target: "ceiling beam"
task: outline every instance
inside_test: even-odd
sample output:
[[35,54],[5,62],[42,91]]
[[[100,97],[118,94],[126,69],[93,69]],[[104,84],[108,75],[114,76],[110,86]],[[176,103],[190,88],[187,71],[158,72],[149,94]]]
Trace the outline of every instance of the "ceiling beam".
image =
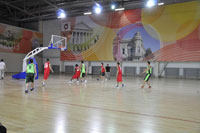
[[[57,1],[56,5],[55,3],[49,0],[42,0],[43,2],[42,1],[43,6],[40,5],[38,8],[32,9],[31,8],[34,4],[37,5],[35,2],[32,6],[30,3],[30,8],[28,7],[29,11],[31,9],[29,12],[26,10],[9,2],[6,2],[6,0],[0,0],[0,4],[2,3],[10,7],[14,8],[20,11],[16,14],[19,14],[21,19],[20,18],[21,23],[23,21],[29,21],[33,20],[36,21],[41,18],[42,19],[44,20],[54,18],[56,19],[56,12],[55,14],[56,9],[63,8],[63,10],[66,10],[68,14],[68,17],[71,17],[83,15],[83,13],[89,10],[92,10],[92,5],[93,7],[95,1],[96,2],[101,3],[104,8],[103,12],[110,12],[110,0],[88,0],[82,1],[84,0],[75,1],[71,0],[59,1]],[[130,9],[145,8],[146,0],[116,0],[114,1],[118,2],[119,7],[120,5],[122,6],[126,9]],[[180,3],[188,1],[196,1],[194,0],[159,0],[162,1],[167,5],[170,4]],[[20,2],[21,0],[17,0],[14,2],[18,2],[22,5],[24,3]],[[26,14],[26,17],[23,16],[21,12],[22,12]],[[41,17],[37,15],[41,13]],[[9,12],[12,13],[13,9]],[[9,10],[10,9],[7,9],[7,13]],[[10,16],[12,15],[7,14]]]
[[6,6],[11,16],[13,16],[13,15],[12,11],[11,11],[9,6],[7,4]]
[[3,16],[1,14],[0,18],[4,20],[8,20],[12,22],[15,21],[15,22],[19,21],[19,19],[11,17]]
[[15,3],[23,1],[24,0],[14,0],[16,1],[13,0],[8,3]]
[[[80,2],[74,1],[76,2],[61,2],[55,5],[51,3],[52,5],[49,4],[50,6],[41,7],[44,8],[40,11],[43,12],[50,11],[55,11],[55,8],[57,9],[63,8],[64,9],[72,8],[75,7],[79,7],[79,9],[82,7],[86,6],[89,7],[93,7],[91,6],[95,3],[91,1],[82,1],[84,2],[78,1]],[[96,2],[103,2],[101,0],[97,0]],[[36,12],[32,12],[34,13],[38,13],[39,11],[34,11]],[[44,0],[42,1],[46,1],[48,0]],[[53,7],[54,7],[54,8],[50,8]]]
[[27,14],[28,15],[35,17],[37,17],[37,16],[31,13],[29,13],[29,12],[18,7],[5,1],[0,1],[0,3],[4,4],[11,7],[16,9]]
[[[69,2],[74,4],[71,4],[70,8],[69,8],[65,10],[69,10],[68,15],[68,17],[73,17],[77,15],[83,15],[84,12],[88,11],[88,9],[83,7],[77,9],[73,9],[74,6],[78,6],[80,5],[84,6],[84,5],[88,6],[89,4],[89,6],[93,5],[93,2],[90,1],[89,3],[89,1],[87,2],[82,3],[78,2]],[[42,11],[47,12],[42,15],[41,13],[41,17],[45,19],[44,20],[50,16],[56,19],[57,18],[55,13],[55,7],[56,9],[58,8],[58,7],[54,5],[55,6],[51,5],[52,6],[54,7],[54,8],[50,8],[49,6],[49,8],[45,7],[41,12],[42,14]],[[127,4],[123,5],[128,8],[132,7],[132,8],[137,6],[143,4],[143,2],[135,1],[134,3],[132,2],[127,2]],[[103,8],[104,6],[104,12],[109,12],[110,10],[110,5],[105,3],[104,2]],[[30,17],[28,18],[22,18],[21,21],[27,21],[34,20],[37,18],[35,17]],[[59,7],[66,7],[66,2],[64,3],[58,3]],[[31,13],[37,13],[38,11],[34,12]],[[47,1],[45,0],[44,0],[42,1]],[[67,3],[69,3],[68,1]]]
[[58,7],[54,4],[53,4],[47,0],[43,0],[44,2],[57,9],[59,9],[59,7]]

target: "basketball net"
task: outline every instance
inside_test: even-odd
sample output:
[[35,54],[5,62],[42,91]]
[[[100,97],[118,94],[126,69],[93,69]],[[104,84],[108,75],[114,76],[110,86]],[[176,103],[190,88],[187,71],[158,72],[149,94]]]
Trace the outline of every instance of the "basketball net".
[[66,43],[67,38],[65,37],[60,36],[56,35],[52,35],[50,43],[49,47],[50,45],[51,48],[60,49],[61,51],[65,51],[67,47],[67,41]]
[[67,49],[63,46],[61,46],[59,47],[61,51],[65,51]]

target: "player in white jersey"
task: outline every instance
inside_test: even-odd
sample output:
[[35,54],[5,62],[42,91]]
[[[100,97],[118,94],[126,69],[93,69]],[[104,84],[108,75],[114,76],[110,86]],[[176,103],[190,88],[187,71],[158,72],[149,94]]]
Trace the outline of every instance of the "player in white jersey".
[[4,77],[4,72],[7,70],[6,65],[3,59],[1,59],[0,64],[0,81],[2,79],[3,81]]

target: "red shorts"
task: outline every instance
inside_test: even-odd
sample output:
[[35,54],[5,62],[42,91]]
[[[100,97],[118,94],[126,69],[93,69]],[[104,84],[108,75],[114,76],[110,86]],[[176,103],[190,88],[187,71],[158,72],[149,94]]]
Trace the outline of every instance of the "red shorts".
[[76,79],[80,77],[80,71],[79,71],[75,73],[76,74],[72,76],[72,79]]
[[117,82],[122,82],[122,74],[120,72],[117,76]]
[[47,80],[49,76],[50,72],[51,71],[47,72],[44,72],[44,80]]

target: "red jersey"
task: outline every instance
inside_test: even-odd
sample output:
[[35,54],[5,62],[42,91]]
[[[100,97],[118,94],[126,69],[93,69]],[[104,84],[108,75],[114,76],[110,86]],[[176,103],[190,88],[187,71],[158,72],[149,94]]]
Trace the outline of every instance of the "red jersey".
[[122,71],[120,66],[118,66],[118,73],[117,78],[117,82],[122,82]]
[[121,75],[122,71],[121,68],[122,67],[118,66],[118,73],[120,73]]
[[75,73],[80,71],[79,66],[77,67],[75,67]]
[[101,72],[105,72],[105,69],[103,65],[101,67]]
[[46,72],[50,71],[50,66],[49,68],[50,62],[46,62],[44,65],[44,71]]
[[50,62],[46,62],[44,65],[44,80],[47,80],[49,76],[50,72]]
[[79,66],[77,67],[75,67],[75,73],[72,77],[72,79],[75,79],[80,77],[80,70]]

